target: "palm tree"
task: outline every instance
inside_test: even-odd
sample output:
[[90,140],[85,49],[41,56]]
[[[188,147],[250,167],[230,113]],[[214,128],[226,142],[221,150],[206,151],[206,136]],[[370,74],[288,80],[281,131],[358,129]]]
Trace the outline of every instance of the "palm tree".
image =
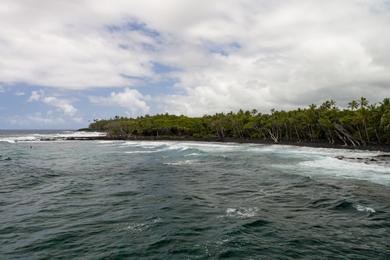
[[365,97],[361,97],[359,101],[360,109],[363,109],[367,107],[369,103],[367,99]]
[[359,104],[360,108],[359,113],[360,119],[364,127],[366,138],[368,143],[370,140],[367,127],[367,113],[366,108],[367,108],[369,103],[367,99],[365,97],[361,97],[359,100]]
[[331,99],[332,100],[327,100],[324,102],[323,103],[320,108],[327,110],[334,109],[336,108],[336,103],[335,101]]
[[356,100],[352,100],[352,101],[348,103],[348,107],[353,111],[357,109],[358,107],[358,102]]
[[380,103],[381,107],[388,108],[390,108],[390,98],[386,98]]
[[252,115],[254,116],[259,112],[255,109],[253,109],[251,112]]
[[329,101],[331,109],[335,109],[336,107],[336,102],[332,99]]

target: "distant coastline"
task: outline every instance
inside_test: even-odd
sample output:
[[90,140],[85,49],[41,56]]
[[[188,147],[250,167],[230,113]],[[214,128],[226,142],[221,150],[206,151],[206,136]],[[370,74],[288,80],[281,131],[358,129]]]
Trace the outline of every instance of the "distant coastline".
[[261,113],[255,109],[251,110],[225,113],[217,113],[213,115],[205,115],[201,117],[191,117],[183,115],[160,114],[140,116],[136,118],[130,118],[117,116],[109,119],[96,119],[83,131],[99,131],[107,133],[106,139],[115,140],[170,140],[226,142],[267,144],[281,144],[301,146],[369,150],[390,151],[390,98],[386,98],[380,103],[370,104],[366,98],[362,97],[358,100],[353,100],[348,104],[348,108],[338,108],[333,100],[326,101],[318,106],[313,104],[306,107],[288,111],[278,111],[273,109],[268,113]]

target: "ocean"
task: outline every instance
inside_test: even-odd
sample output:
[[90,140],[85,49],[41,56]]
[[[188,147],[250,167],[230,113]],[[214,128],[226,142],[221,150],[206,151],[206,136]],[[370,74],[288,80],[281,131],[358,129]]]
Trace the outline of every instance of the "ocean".
[[[298,259],[390,259],[390,165],[337,159],[336,156],[370,158],[384,153],[380,152],[273,145],[166,141],[64,141],[65,137],[98,135],[102,133],[86,133],[57,131],[0,131],[0,259]],[[43,138],[51,141],[39,141]]]

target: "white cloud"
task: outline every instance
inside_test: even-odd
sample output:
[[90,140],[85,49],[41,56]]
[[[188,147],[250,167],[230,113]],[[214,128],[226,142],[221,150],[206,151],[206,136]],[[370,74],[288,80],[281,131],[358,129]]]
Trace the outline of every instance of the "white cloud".
[[66,123],[64,122],[66,121],[62,118],[54,117],[43,116],[39,114],[37,115],[30,115],[26,118],[29,122],[34,124],[39,123],[37,124],[54,125],[58,125]]
[[25,94],[25,92],[19,91],[18,91],[14,93],[16,96],[24,96]]
[[109,106],[120,107],[124,108],[133,115],[141,114],[144,113],[148,113],[150,109],[146,102],[149,98],[148,96],[144,96],[136,90],[127,88],[122,92],[113,92],[107,97],[99,97],[93,96],[89,97],[90,102],[101,105],[105,106]]
[[20,82],[36,85],[74,89],[82,89],[94,87],[121,86],[127,86],[137,81],[123,76],[138,77],[151,76],[151,67],[149,55],[143,48],[144,44],[154,45],[153,39],[138,31],[118,32],[111,32],[107,29],[107,25],[118,24],[126,22],[123,15],[106,19],[105,14],[95,9],[95,5],[84,1],[68,1],[60,3],[51,1],[30,2],[26,1],[5,0],[0,3],[0,21],[2,25],[0,29],[0,80],[10,84]]
[[[75,124],[69,124],[69,118],[64,117],[63,115],[59,115],[51,112],[53,111],[49,111],[45,113],[36,112],[38,113],[23,115],[16,115],[6,116],[3,120],[13,127],[30,128],[34,125],[34,128],[45,128],[56,129],[54,128],[70,129],[75,128]],[[83,118],[75,116],[71,120],[77,124],[82,122]]]
[[[245,6],[242,1],[234,7],[230,7],[217,12],[207,20],[191,27],[187,32],[191,32],[190,42],[203,41],[212,43],[217,46],[223,46],[230,42],[239,44],[241,48],[236,49],[225,55],[197,52],[197,60],[186,50],[187,46],[179,47],[175,51],[182,54],[174,62],[184,69],[174,75],[179,78],[178,88],[183,89],[186,94],[166,96],[162,101],[162,110],[197,115],[222,111],[257,108],[264,110],[272,108],[290,108],[319,102],[330,97],[342,102],[364,95],[375,102],[390,94],[390,36],[384,32],[390,23],[389,12],[382,7],[378,7],[379,1],[366,2],[360,1],[328,1],[319,3],[310,1],[277,1],[270,4],[252,4]],[[374,12],[373,7],[381,8],[382,13]],[[382,44],[376,44],[379,38]],[[229,17],[226,21],[221,17]],[[173,52],[168,58],[174,57]],[[210,28],[217,28],[213,32]]]
[[44,95],[43,91],[32,91],[32,92],[28,100],[30,102],[35,101],[39,101]]
[[32,125],[38,125],[46,127],[57,127],[65,124],[66,122],[62,117],[39,113],[35,113],[33,114],[22,116],[8,116],[6,120],[10,125],[20,127],[29,127]]
[[[381,0],[333,0],[325,1],[255,0],[195,1],[185,0],[145,1],[101,0],[38,1],[1,0],[0,11],[0,81],[9,84],[20,82],[67,89],[83,89],[108,86],[117,87],[127,87],[150,80],[158,80],[160,76],[153,71],[152,64],[157,62],[179,69],[164,76],[177,80],[174,94],[159,95],[147,100],[134,90],[115,93],[108,97],[92,97],[91,102],[107,105],[117,105],[131,111],[144,112],[155,106],[161,111],[196,115],[221,111],[256,108],[266,110],[272,107],[289,108],[333,98],[341,102],[363,95],[375,102],[390,94],[390,35],[388,31],[390,21],[389,2]],[[139,30],[106,30],[109,25],[123,26],[128,22],[143,23],[148,29],[159,33],[157,38],[152,33]],[[69,114],[76,113],[71,103],[65,102],[56,107]],[[37,98],[50,105],[61,103],[56,97]]]
[[77,110],[72,104],[69,100],[63,99],[58,98],[53,96],[46,96],[43,91],[32,91],[31,95],[28,100],[30,102],[34,101],[38,101],[42,102],[47,105],[52,106],[63,112],[64,115],[74,117],[77,112]]

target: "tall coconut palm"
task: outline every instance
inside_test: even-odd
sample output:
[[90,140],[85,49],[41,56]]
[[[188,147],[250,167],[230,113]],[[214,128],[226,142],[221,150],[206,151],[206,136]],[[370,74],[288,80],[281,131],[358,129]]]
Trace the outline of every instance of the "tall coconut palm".
[[348,103],[348,107],[353,111],[357,109],[359,106],[358,102],[356,100],[352,100],[352,101]]
[[367,99],[364,97],[360,97],[359,102],[360,109],[363,109],[367,107],[369,103]]

